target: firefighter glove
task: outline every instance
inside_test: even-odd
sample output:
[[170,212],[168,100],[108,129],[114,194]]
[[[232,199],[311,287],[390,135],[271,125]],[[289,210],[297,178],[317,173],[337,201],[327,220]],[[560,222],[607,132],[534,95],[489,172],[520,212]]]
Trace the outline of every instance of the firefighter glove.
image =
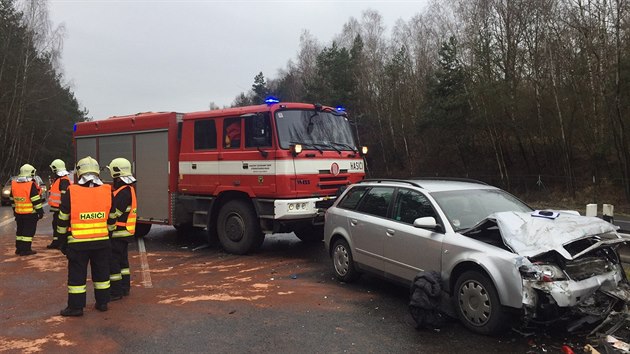
[[38,209],[37,213],[38,215],[38,219],[42,219],[44,215],[44,213],[43,209]]

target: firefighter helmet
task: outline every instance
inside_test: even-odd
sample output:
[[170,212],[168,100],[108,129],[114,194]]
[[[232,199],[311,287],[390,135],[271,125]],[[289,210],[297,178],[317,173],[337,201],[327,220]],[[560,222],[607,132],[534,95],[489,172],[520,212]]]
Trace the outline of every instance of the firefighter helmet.
[[78,177],[80,177],[86,173],[92,173],[98,175],[99,175],[100,171],[100,168],[98,162],[93,158],[89,156],[82,159],[77,162],[76,169]]
[[24,164],[24,165],[20,167],[19,176],[20,177],[31,177],[35,176],[36,170],[32,165],[28,164]]
[[60,159],[56,159],[51,162],[50,167],[53,173],[55,173],[55,174],[60,171],[65,171],[66,169],[65,162]]
[[110,171],[112,178],[115,178],[127,176],[132,176],[131,163],[127,159],[123,158],[114,158],[107,167]]

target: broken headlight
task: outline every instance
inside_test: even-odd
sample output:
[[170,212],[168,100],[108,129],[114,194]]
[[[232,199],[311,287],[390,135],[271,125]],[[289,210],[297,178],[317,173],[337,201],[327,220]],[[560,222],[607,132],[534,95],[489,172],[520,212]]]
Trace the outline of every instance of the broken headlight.
[[534,264],[521,266],[519,270],[522,276],[527,279],[536,280],[544,282],[550,282],[562,280],[567,280],[566,276],[562,269],[556,265],[548,263],[536,263]]

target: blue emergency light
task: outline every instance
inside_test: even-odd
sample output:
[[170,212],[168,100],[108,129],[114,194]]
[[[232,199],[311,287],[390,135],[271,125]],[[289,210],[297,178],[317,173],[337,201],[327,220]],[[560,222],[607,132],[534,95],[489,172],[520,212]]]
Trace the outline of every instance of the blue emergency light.
[[340,105],[336,107],[336,111],[339,112],[344,112],[347,110],[342,106]]
[[278,103],[281,101],[275,97],[271,96],[270,96],[265,99],[265,103],[268,105],[272,105],[273,104]]
[[77,128],[77,124],[75,123],[73,126],[73,132],[76,132]]

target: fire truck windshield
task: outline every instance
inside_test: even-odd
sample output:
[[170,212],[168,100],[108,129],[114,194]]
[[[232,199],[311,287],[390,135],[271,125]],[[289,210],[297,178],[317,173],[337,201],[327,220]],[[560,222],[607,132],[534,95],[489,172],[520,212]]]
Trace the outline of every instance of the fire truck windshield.
[[313,148],[317,150],[348,151],[356,151],[356,146],[353,139],[349,122],[346,117],[333,114],[329,112],[309,110],[285,110],[276,112],[275,117],[280,145],[281,149],[288,149],[293,142],[298,142],[305,145],[305,148]]

